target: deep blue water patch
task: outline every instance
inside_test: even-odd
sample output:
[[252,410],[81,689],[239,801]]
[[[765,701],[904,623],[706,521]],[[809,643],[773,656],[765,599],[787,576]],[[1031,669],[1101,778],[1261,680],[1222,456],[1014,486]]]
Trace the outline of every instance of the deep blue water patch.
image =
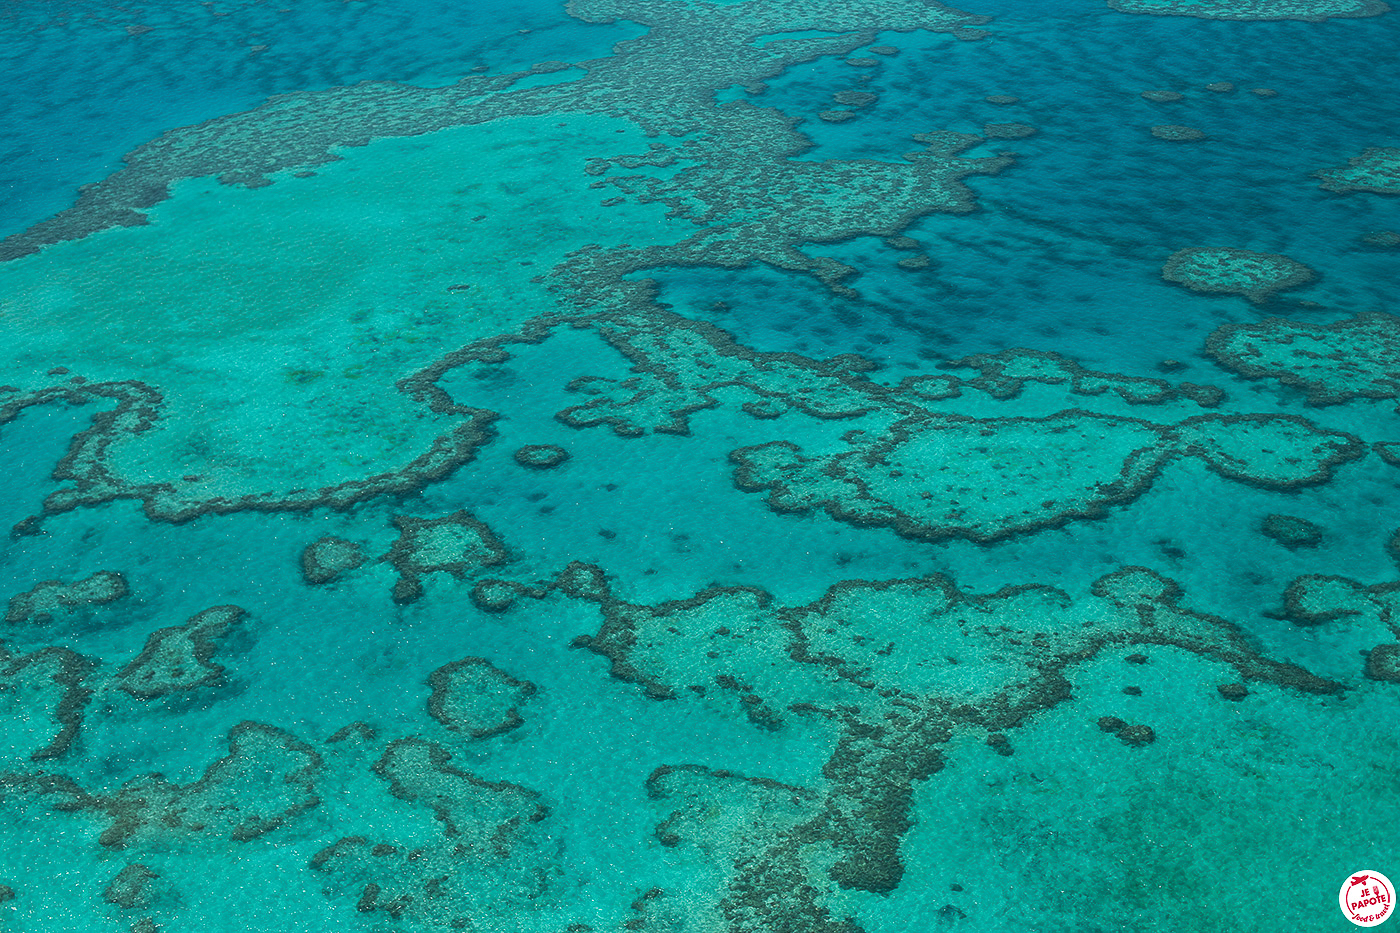
[[79,185],[95,182],[119,167],[122,154],[170,129],[253,108],[270,96],[370,81],[391,81],[421,86],[446,85],[472,73],[503,73],[553,59],[573,62],[606,56],[614,43],[641,33],[636,24],[588,25],[565,15],[563,4],[538,0],[487,0],[466,4],[436,0],[299,0],[197,4],[159,1],[133,8],[99,2],[13,3],[0,10],[0,111],[7,115],[0,129],[0,236],[14,233],[71,205]]

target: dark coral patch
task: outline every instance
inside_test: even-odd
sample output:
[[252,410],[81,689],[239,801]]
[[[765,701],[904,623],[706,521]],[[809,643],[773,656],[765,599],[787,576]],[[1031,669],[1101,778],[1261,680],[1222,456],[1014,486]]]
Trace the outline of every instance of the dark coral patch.
[[47,580],[37,584],[27,592],[17,595],[11,599],[4,620],[9,623],[35,622],[44,623],[51,621],[56,614],[72,612],[83,607],[109,603],[129,595],[129,587],[123,574],[112,571],[99,571],[87,577],[67,584],[59,580]]
[[444,666],[434,671],[428,680],[432,690],[428,705],[429,713],[446,727],[472,738],[483,738],[500,734],[520,726],[524,722],[518,708],[538,691],[534,684],[514,678],[497,668],[484,658],[470,657]]
[[1124,744],[1133,747],[1141,747],[1153,743],[1156,739],[1155,731],[1148,726],[1140,724],[1132,724],[1118,717],[1112,716],[1102,716],[1097,721],[1097,725],[1102,731],[1116,735]]
[[537,469],[547,469],[559,466],[571,457],[567,450],[560,446],[548,444],[524,446],[515,451],[514,456],[515,461],[522,466]]
[[421,597],[423,590],[422,577],[428,573],[443,572],[460,579],[479,569],[497,565],[506,561],[505,547],[491,529],[468,512],[463,510],[435,519],[421,519],[408,516],[398,516],[393,520],[401,533],[386,558],[400,574],[393,591],[394,601],[401,604],[411,603]]
[[204,610],[182,625],[161,629],[150,635],[142,652],[118,673],[116,680],[121,689],[138,698],[147,700],[198,687],[218,685],[223,679],[223,666],[209,662],[219,643],[234,625],[247,614],[238,606],[220,606]]
[[158,873],[142,863],[132,863],[123,868],[103,892],[103,899],[125,909],[144,909],[149,906],[152,898],[152,883],[160,877]]
[[321,584],[331,582],[344,573],[359,567],[364,562],[364,552],[359,544],[339,537],[325,536],[315,541],[304,549],[301,559],[302,576],[309,584]]
[[1400,644],[1381,644],[1369,650],[1365,672],[1367,677],[1374,680],[1400,683]]
[[[1317,278],[1310,268],[1283,255],[1230,248],[1195,247],[1177,251],[1169,257],[1161,272],[1164,279],[1201,293],[1238,294],[1255,303],[1263,303],[1281,291],[1305,285]],[[1201,132],[1180,127],[1154,127],[1154,134],[1166,139],[1188,140],[1203,138]],[[1160,128],[1168,135],[1157,134]]]
[[1339,576],[1308,574],[1294,579],[1284,592],[1284,616],[1300,626],[1316,626],[1362,613],[1368,600],[1365,587],[1355,581]]
[[1245,685],[1241,683],[1230,683],[1217,686],[1217,691],[1222,698],[1233,701],[1238,701],[1242,700],[1249,695],[1249,691]]
[[1323,536],[1322,528],[1307,520],[1296,516],[1274,513],[1266,516],[1261,527],[1262,533],[1289,548],[1298,548],[1315,547],[1321,543]]
[[1206,133],[1196,128],[1180,125],[1153,125],[1150,129],[1151,135],[1159,139],[1175,142],[1186,142],[1199,141],[1206,138]]
[[994,123],[983,126],[983,135],[990,139],[1017,139],[1026,138],[1034,135],[1039,132],[1036,127],[1022,123]]

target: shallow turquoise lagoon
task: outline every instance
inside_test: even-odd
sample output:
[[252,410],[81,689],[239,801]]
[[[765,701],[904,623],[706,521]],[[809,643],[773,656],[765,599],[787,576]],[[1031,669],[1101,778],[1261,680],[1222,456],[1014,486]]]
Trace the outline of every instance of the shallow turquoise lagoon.
[[957,9],[925,0],[491,0],[294,0],[16,3],[0,8],[0,476],[0,612],[0,930],[319,933],[466,930],[481,933],[925,933],[929,931],[1340,931],[1387,910],[1400,816],[1400,315],[1400,14],[1373,0],[977,0]]

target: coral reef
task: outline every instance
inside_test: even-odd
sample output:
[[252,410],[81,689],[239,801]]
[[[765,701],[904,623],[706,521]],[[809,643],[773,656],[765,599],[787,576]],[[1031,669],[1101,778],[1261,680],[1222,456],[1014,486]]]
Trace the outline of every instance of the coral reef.
[[1400,232],[1387,230],[1367,232],[1360,239],[1365,245],[1385,249],[1400,247]]
[[1069,410],[1044,418],[973,418],[924,414],[901,419],[882,434],[855,432],[848,436],[849,452],[807,456],[793,442],[779,441],[733,451],[735,486],[747,492],[767,492],[767,501],[776,511],[799,512],[820,507],[837,519],[858,525],[890,527],[904,536],[928,540],[958,537],[985,542],[1103,514],[1110,507],[1128,502],[1144,492],[1168,459],[1184,454],[1199,456],[1224,477],[1264,488],[1285,489],[1327,481],[1336,466],[1363,455],[1367,448],[1353,436],[1318,430],[1303,419],[1287,416],[1198,416],[1170,427],[1130,418]]
[[1254,303],[1263,303],[1280,291],[1305,285],[1316,277],[1311,269],[1285,256],[1231,248],[1196,247],[1180,250],[1170,256],[1162,270],[1163,278],[1198,292],[1242,295]]
[[[1246,634],[1223,619],[1184,609],[1177,585],[1142,568],[1127,568],[1100,579],[1086,599],[1041,586],[1008,587],[990,596],[966,594],[945,577],[840,583],[813,604],[782,609],[763,591],[739,587],[714,588],[689,599],[649,606],[605,598],[603,627],[576,643],[611,660],[611,674],[660,701],[714,704],[740,712],[762,731],[782,728],[794,716],[826,722],[838,732],[820,787],[807,788],[696,766],[666,766],[651,776],[649,791],[669,812],[656,829],[662,844],[684,853],[697,870],[721,873],[706,883],[721,892],[690,906],[740,929],[770,929],[774,918],[803,918],[802,929],[853,929],[822,907],[821,892],[844,888],[883,893],[894,889],[904,874],[899,842],[908,829],[912,787],[943,769],[943,747],[956,729],[985,730],[992,746],[1010,748],[1005,732],[1071,699],[1068,678],[1075,667],[1127,646],[1169,646],[1231,665],[1245,682],[1276,684],[1306,693],[1335,694],[1342,685],[1259,655]],[[1107,713],[1100,724],[1128,746],[1140,748],[1161,739],[1151,727]]]
[[1316,547],[1323,540],[1323,531],[1319,526],[1305,519],[1295,516],[1275,513],[1271,513],[1264,518],[1261,529],[1264,535],[1277,541],[1290,549]]
[[477,570],[501,564],[506,558],[504,547],[491,529],[464,510],[436,519],[421,519],[408,516],[395,517],[394,522],[400,533],[386,559],[400,574],[393,591],[394,601],[401,604],[416,601],[423,593],[422,577],[428,573],[444,572],[460,579]]
[[1368,655],[1365,672],[1367,677],[1377,680],[1400,683],[1400,644],[1381,644],[1371,649]]
[[[1191,608],[1180,585],[1105,548],[1076,566],[1097,568],[1060,588],[1044,575],[962,585],[952,575],[922,572],[945,552],[1016,560],[1053,540],[1009,541],[1128,507],[1174,463],[1207,491],[1238,482],[1271,493],[1324,483],[1370,451],[1400,464],[1400,441],[1368,444],[1334,426],[1226,400],[1221,388],[1095,370],[1056,354],[1026,348],[952,358],[968,344],[928,327],[877,361],[758,351],[719,328],[672,312],[686,305],[645,276],[755,266],[816,281],[825,297],[855,298],[860,269],[832,257],[901,251],[872,262],[870,282],[936,284],[960,232],[909,224],[931,213],[966,214],[977,206],[966,181],[1012,164],[1010,155],[968,156],[988,140],[1028,138],[1030,123],[986,123],[981,135],[930,130],[901,158],[822,159],[804,126],[830,141],[870,141],[801,121],[739,94],[823,58],[840,89],[815,87],[797,114],[880,127],[896,98],[871,89],[928,56],[871,43],[887,32],[930,30],[975,40],[985,21],[926,0],[570,0],[569,12],[588,23],[628,21],[639,33],[593,61],[546,62],[435,87],[380,82],[274,97],[261,106],[154,139],[67,210],[0,245],[1,328],[15,351],[0,388],[0,425],[37,406],[72,406],[92,420],[71,438],[39,514],[16,529],[20,549],[84,530],[71,512],[131,499],[171,542],[232,526],[277,542],[278,573],[321,525],[317,509],[355,510],[358,530],[314,540],[299,555],[304,587],[264,584],[222,565],[186,607],[236,599],[262,615],[298,600],[266,650],[293,655],[318,637],[325,661],[286,727],[242,720],[218,754],[178,755],[250,715],[289,695],[239,665],[235,690],[214,658],[246,611],[221,604],[149,635],[128,664],[66,648],[0,645],[0,793],[7,805],[48,807],[104,865],[82,892],[111,918],[177,900],[160,883],[179,876],[181,858],[287,876],[287,891],[323,888],[344,927],[860,933],[871,906],[928,886],[911,833],[929,824],[926,792],[986,770],[989,780],[1040,783],[1044,753],[1034,729],[1075,729],[1107,794],[1123,762],[1192,761],[1210,743],[1254,742],[1274,728],[1268,708],[1321,716],[1318,698],[1384,696],[1400,678],[1400,584],[1298,575],[1265,625]],[[466,507],[525,487],[613,490],[590,472],[621,448],[702,448],[725,495],[755,522],[788,531],[758,500],[734,494],[723,481],[729,453],[734,487],[763,495],[774,513],[820,512],[850,525],[892,530],[912,542],[819,524],[834,536],[879,542],[879,580],[841,579],[831,573],[789,601],[754,585],[738,560],[669,591],[624,557],[608,567],[512,549]],[[1270,319],[1226,325],[1208,352],[1221,366],[1305,388],[1314,403],[1400,397],[1398,320],[1371,314],[1327,327]],[[1166,280],[1260,303],[1314,275],[1278,254],[1196,247],[1173,254]],[[1238,20],[1373,15],[1376,0],[1111,0],[1121,11]],[[548,470],[570,459],[509,393],[537,375],[543,400],[566,380],[574,402],[554,415],[569,428],[603,427],[629,441],[582,435],[565,470],[446,481],[487,443],[509,444],[483,465]],[[14,597],[6,621],[29,628],[128,595],[119,573],[45,581]],[[595,899],[618,865],[593,861],[597,826],[561,819],[633,804],[628,841],[648,857],[647,868]],[[512,352],[582,330],[597,364],[509,373]],[[1396,149],[1318,175],[1334,191],[1389,191]],[[1018,101],[985,76],[955,99],[972,127]],[[126,726],[166,727],[171,744],[133,780]],[[1289,548],[1315,547],[1323,530],[1296,515],[1268,514],[1261,532]],[[955,815],[1001,846],[1041,839],[997,826],[991,794]],[[297,614],[366,607],[363,631],[296,629]],[[1183,346],[1152,348],[1126,372],[1164,375],[1197,365]],[[82,650],[129,657],[146,629],[80,633]],[[1290,639],[1355,637],[1345,661],[1281,649]],[[176,267],[166,229],[203,230],[197,268]],[[348,212],[321,232],[312,222],[274,241],[288,216],[316,216],[328,203]],[[256,301],[219,285],[255,273],[271,290]],[[608,702],[658,741],[626,744]],[[203,554],[151,553],[200,574]],[[953,928],[975,908],[947,904],[936,916]],[[250,226],[197,228],[200,210]],[[1171,140],[1202,139],[1200,130],[1156,125]],[[563,730],[608,751],[554,744]],[[372,670],[369,690],[343,672]]]
[[247,614],[238,606],[220,606],[204,610],[182,625],[158,630],[150,635],[142,652],[119,672],[116,679],[121,689],[140,699],[147,700],[198,687],[219,685],[223,679],[223,667],[209,660],[230,629]]
[[135,861],[123,868],[106,888],[103,893],[103,899],[124,909],[144,909],[150,906],[152,882],[159,878],[159,874],[147,866]]
[[1188,16],[1205,19],[1250,21],[1297,20],[1320,22],[1332,18],[1351,18],[1375,16],[1387,12],[1391,7],[1381,0],[1107,0],[1108,6],[1121,12],[1143,14]]
[[[0,386],[0,425],[9,421],[27,407],[60,402],[72,405],[115,403],[94,415],[91,427],[73,437],[67,453],[54,470],[54,479],[66,483],[44,500],[42,514],[19,523],[30,534],[42,517],[121,499],[141,500],[146,515],[153,520],[184,523],[202,515],[244,511],[302,511],[318,506],[347,509],[362,501],[390,493],[411,493],[446,475],[473,458],[478,447],[488,438],[487,427],[494,413],[454,404],[427,382],[411,377],[402,381],[400,390],[426,399],[434,413],[465,419],[446,433],[431,440],[429,449],[391,471],[346,479],[317,488],[243,490],[232,495],[222,487],[212,496],[199,475],[186,475],[176,483],[123,476],[117,460],[134,446],[139,453],[141,439],[160,421],[163,404],[162,392],[139,381],[85,382],[21,392],[13,386]],[[257,483],[264,486],[277,470],[267,470],[257,474]],[[209,415],[202,409],[198,415],[200,429],[207,427]],[[331,406],[325,414],[334,418],[341,414]]]
[[1131,724],[1115,716],[1103,716],[1098,719],[1096,723],[1101,730],[1113,734],[1128,747],[1141,747],[1153,743],[1156,739],[1155,731],[1148,726],[1140,724]]
[[557,445],[527,445],[518,449],[514,454],[515,461],[520,465],[536,469],[547,469],[555,467],[565,462],[570,456],[567,450]]
[[1284,594],[1284,616],[1299,625],[1316,626],[1351,616],[1358,616],[1365,612],[1368,595],[1363,585],[1344,577],[1315,574],[1309,574],[1293,579]]
[[1338,193],[1365,192],[1384,194],[1400,194],[1400,148],[1371,147],[1351,159],[1346,167],[1321,170],[1313,174],[1320,179],[1320,187]]
[[835,102],[849,107],[865,107],[879,99],[877,94],[867,91],[848,90],[836,92],[832,95]]
[[1151,135],[1159,139],[1176,142],[1187,142],[1203,140],[1207,137],[1204,132],[1196,128],[1180,125],[1153,125],[1150,129]]
[[[112,225],[140,225],[150,222],[142,212],[167,197],[172,185],[181,178],[216,176],[225,184],[267,185],[271,174],[287,168],[315,166],[337,159],[331,147],[365,145],[371,138],[417,136],[456,125],[482,123],[510,116],[599,107],[629,110],[651,131],[683,135],[714,114],[702,92],[735,84],[753,86],[801,61],[860,49],[879,31],[925,29],[959,33],[987,21],[937,4],[899,0],[878,4],[812,0],[802,3],[749,2],[693,10],[682,4],[601,0],[571,0],[569,14],[588,22],[610,22],[623,17],[652,28],[647,34],[626,44],[613,57],[592,61],[579,79],[561,84],[512,90],[511,85],[532,74],[554,72],[561,63],[544,63],[526,71],[490,76],[473,76],[445,87],[421,88],[389,83],[373,83],[279,96],[250,111],[169,132],[126,155],[124,169],[84,189],[75,206],[0,245],[0,260],[24,256],[45,244],[77,238]],[[825,39],[794,39],[754,47],[750,40],[777,32],[811,28],[839,34]]]
[[110,603],[129,594],[129,587],[123,575],[113,571],[100,571],[82,579],[69,583],[58,580],[42,581],[26,592],[11,598],[5,617],[6,623],[22,623],[26,622],[45,623],[52,621],[55,615],[72,612],[81,607]]
[[5,745],[0,757],[14,764],[58,758],[66,754],[77,736],[93,692],[83,684],[98,663],[65,647],[49,646],[24,655],[15,655],[0,644],[0,722],[4,723]]
[[446,727],[474,739],[502,734],[524,724],[518,708],[538,690],[534,684],[516,679],[492,665],[486,658],[470,657],[444,666],[434,671],[428,680],[432,690],[428,705],[429,713]]
[[[170,132],[128,154],[122,170],[84,189],[74,206],[3,243],[5,292],[34,325],[15,333],[14,396],[0,410],[0,422],[31,403],[119,400],[78,437],[54,476],[65,484],[45,501],[45,515],[122,498],[140,499],[151,517],[173,522],[243,510],[347,509],[374,496],[411,493],[466,464],[489,438],[494,412],[454,402],[436,384],[456,346],[637,306],[629,273],[654,266],[709,264],[734,269],[757,261],[812,274],[839,292],[854,269],[803,248],[862,234],[893,235],[924,213],[973,209],[964,176],[999,171],[1008,157],[963,158],[978,136],[938,132],[915,135],[922,148],[903,160],[797,160],[809,143],[781,113],[740,102],[716,107],[712,92],[735,84],[753,89],[797,63],[858,50],[882,31],[939,30],[971,39],[984,19],[916,0],[851,6],[826,0],[776,6],[755,1],[699,10],[682,4],[579,2],[569,12],[590,23],[627,18],[649,30],[560,84],[515,86],[525,78],[560,72],[568,63],[546,62],[510,75],[474,76],[441,88],[375,83],[278,96],[256,109]],[[526,188],[550,190],[552,210],[575,203],[579,229],[542,238],[498,213],[473,217],[472,254],[461,263],[480,270],[476,288],[437,268],[403,267],[403,281],[355,301],[399,305],[404,284],[431,278],[473,311],[436,301],[420,313],[387,315],[368,324],[338,298],[309,300],[300,271],[267,268],[290,257],[318,267],[317,295],[359,294],[358,264],[346,256],[382,257],[391,248],[378,224],[348,224],[355,236],[322,236],[279,249],[278,204],[294,213],[351,183],[384,185],[386,199],[404,197],[391,180],[307,168],[339,160],[344,149],[431,134],[439,145],[461,151],[453,166],[494,158]],[[194,266],[173,254],[169,230],[145,213],[188,179],[211,177],[229,186],[265,187],[260,208],[225,212],[238,229],[209,226],[207,251],[223,260]],[[126,323],[108,342],[64,360],[70,383],[53,385],[54,336],[95,316]],[[445,206],[426,222],[448,249],[461,251],[454,177],[424,155],[423,179],[439,179]],[[388,350],[340,373],[328,370],[305,336]],[[266,334],[238,374],[218,379],[227,340],[253,330]],[[183,367],[150,386],[142,348],[179,345]],[[500,156],[498,141],[513,136],[559,143],[529,166]],[[256,267],[278,290],[250,303],[228,289],[242,266]],[[41,300],[53,263],[83,268],[65,302]],[[94,258],[78,240],[112,226],[133,228]],[[833,35],[752,44],[758,37],[792,30],[794,20]],[[207,326],[196,333],[172,325],[196,294]],[[649,147],[644,156],[585,157],[585,149],[625,150],[629,142]],[[535,253],[546,275],[532,275],[507,257]],[[266,243],[265,254],[232,253],[229,242]],[[542,133],[561,119],[578,132]],[[599,206],[596,186],[621,192]],[[106,288],[114,279],[134,282],[125,292]],[[282,404],[265,407],[251,401],[277,395]],[[603,229],[614,239],[589,253]]]
[[304,580],[310,584],[322,584],[332,582],[343,574],[360,566],[364,560],[363,548],[355,542],[333,536],[324,536],[308,545],[302,552],[301,567]]
[[648,317],[617,319],[603,325],[602,332],[613,346],[631,361],[638,375],[619,381],[597,377],[581,377],[570,382],[569,389],[592,398],[556,414],[557,419],[575,428],[606,424],[623,437],[651,433],[688,434],[690,414],[718,405],[713,393],[722,388],[739,387],[752,395],[752,402],[776,405],[779,411],[791,408],[822,418],[848,418],[871,410],[878,404],[852,383],[850,372],[866,370],[870,364],[851,356],[818,362],[787,353],[759,354],[735,344],[727,334],[708,325],[665,314]]
[[1276,318],[1222,326],[1210,335],[1205,350],[1223,367],[1252,379],[1270,378],[1305,391],[1309,405],[1333,405],[1357,398],[1400,400],[1400,319],[1384,313],[1363,314],[1325,326]]
[[1019,123],[994,123],[983,126],[983,135],[989,139],[1019,139],[1032,136],[1039,132],[1037,128],[1027,124]]
[[[1004,400],[1014,398],[1028,382],[1066,386],[1071,394],[1092,399],[1108,392],[1133,404],[1162,404],[1185,398],[1207,408],[1219,403],[1223,394],[1216,388],[1183,383],[1175,387],[1162,380],[1103,373],[1085,369],[1059,355],[1015,348],[996,355],[980,354],[946,364],[949,370],[974,369],[979,374],[966,380],[950,375],[911,377],[892,389],[862,377],[871,365],[858,357],[844,356],[818,362],[790,353],[758,353],[735,343],[729,335],[710,325],[659,312],[647,317],[617,317],[601,326],[606,339],[631,362],[635,375],[622,380],[588,376],[575,379],[568,388],[590,399],[556,413],[557,419],[576,428],[607,424],[622,437],[650,433],[687,434],[692,413],[717,406],[719,390],[742,389],[748,399],[742,409],[753,417],[775,417],[790,409],[824,419],[847,419],[878,412],[882,418],[923,411],[927,402],[957,397],[965,385]],[[917,248],[918,242],[906,237],[897,248]]]
[[410,737],[390,743],[373,769],[396,799],[431,810],[439,824],[438,837],[427,844],[400,840],[395,826],[384,827],[389,840],[373,841],[363,835],[344,837],[315,855],[310,866],[328,875],[330,895],[356,898],[356,911],[383,914],[422,929],[463,929],[472,918],[506,915],[545,891],[556,869],[551,868],[548,829],[541,824],[550,813],[533,790],[505,782],[491,782],[452,766],[446,748]]
[[0,774],[0,789],[29,789],[54,799],[55,810],[87,813],[108,824],[97,840],[108,849],[144,848],[197,838],[245,842],[273,831],[321,803],[313,784],[322,759],[312,747],[277,727],[245,720],[229,730],[229,754],[208,766],[199,780],[189,785],[172,784],[160,774],[142,775],[112,792],[86,790],[70,779],[45,772]]

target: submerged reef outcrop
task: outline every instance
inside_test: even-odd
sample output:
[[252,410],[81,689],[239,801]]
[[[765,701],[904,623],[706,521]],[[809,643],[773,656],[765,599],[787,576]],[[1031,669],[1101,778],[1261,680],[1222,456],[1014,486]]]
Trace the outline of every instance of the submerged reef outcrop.
[[560,465],[569,459],[570,455],[566,449],[557,445],[547,444],[527,445],[516,450],[513,457],[517,463],[523,466],[535,469],[549,469]]
[[327,894],[354,900],[356,912],[384,915],[413,929],[467,929],[473,918],[505,917],[544,893],[557,870],[550,861],[557,853],[544,822],[551,812],[536,791],[513,783],[489,781],[453,765],[448,749],[416,737],[391,741],[372,769],[393,798],[415,809],[425,809],[434,816],[438,828],[427,840],[406,833],[391,824],[377,829],[383,836],[350,835],[319,851],[309,864],[328,878]]
[[1238,294],[1255,303],[1263,303],[1278,292],[1307,284],[1315,278],[1313,271],[1306,266],[1282,255],[1231,248],[1196,247],[1180,250],[1169,257],[1162,271],[1163,278],[1198,292],[1209,293]]
[[1143,14],[1187,16],[1204,19],[1250,21],[1293,20],[1320,22],[1332,18],[1352,18],[1376,16],[1391,10],[1384,0],[1107,0],[1108,6],[1121,12]]
[[29,590],[11,598],[4,619],[6,623],[48,623],[57,615],[71,613],[85,607],[110,603],[129,595],[129,588],[124,575],[113,571],[99,571],[89,576],[69,583],[58,580],[42,581]]
[[219,643],[247,613],[238,606],[220,606],[202,611],[183,625],[159,630],[150,635],[142,652],[116,675],[121,690],[141,699],[150,699],[201,686],[212,686],[222,682],[224,668],[209,661]]
[[471,657],[444,666],[434,671],[429,680],[432,691],[428,704],[429,713],[449,729],[475,739],[498,735],[516,728],[525,722],[518,709],[538,691],[534,684],[516,679],[493,665],[485,658]]
[[1323,541],[1323,529],[1312,522],[1297,516],[1275,513],[1271,513],[1264,518],[1261,528],[1263,534],[1291,549],[1315,547]]
[[476,570],[502,563],[506,556],[504,547],[492,530],[468,512],[464,510],[436,519],[423,519],[406,516],[395,517],[394,522],[401,532],[386,559],[400,574],[393,591],[394,601],[401,604],[416,601],[423,593],[422,576],[441,571],[459,579]]
[[[1127,568],[1099,579],[1087,597],[1039,586],[1011,586],[989,596],[965,593],[946,577],[842,582],[813,604],[782,608],[760,589],[716,587],[685,600],[645,606],[602,597],[603,626],[576,644],[610,659],[612,674],[658,701],[721,706],[763,731],[788,729],[795,719],[824,723],[836,734],[820,785],[804,787],[698,766],[668,766],[654,773],[647,787],[666,815],[656,829],[659,840],[714,876],[715,890],[691,909],[710,911],[733,929],[770,929],[774,917],[804,918],[804,929],[845,929],[840,915],[827,912],[820,892],[846,888],[885,894],[898,886],[905,872],[899,842],[910,826],[913,786],[935,777],[944,768],[947,743],[960,730],[975,730],[1009,747],[1006,734],[1054,707],[1074,702],[1068,678],[1106,652],[1151,646],[1179,650],[1229,665],[1245,683],[1278,685],[1307,694],[1337,694],[1342,685],[1259,654],[1250,637],[1226,620],[1185,609],[1177,585],[1143,568]],[[1165,740],[1158,728],[1105,712],[1099,724],[1135,750]],[[757,914],[744,909],[756,897],[765,907]],[[761,810],[769,816],[757,822],[743,815]],[[711,819],[733,807],[732,819]]]
[[1151,135],[1159,139],[1175,142],[1186,142],[1199,141],[1207,138],[1206,134],[1199,129],[1183,125],[1163,124],[1150,127]]
[[1036,127],[1022,123],[994,123],[983,126],[983,135],[989,139],[1004,139],[1008,140],[1025,138],[1036,135],[1039,131]]
[[772,508],[793,513],[820,507],[839,520],[858,525],[887,526],[905,536],[929,540],[959,537],[985,542],[1103,514],[1110,507],[1131,501],[1147,489],[1166,461],[1183,454],[1202,457],[1220,475],[1263,488],[1284,489],[1325,482],[1336,466],[1363,455],[1367,447],[1350,435],[1320,430],[1291,416],[1200,416],[1169,427],[1137,419],[1070,410],[1044,418],[975,419],[940,415],[914,416],[895,423],[883,435],[857,431],[847,437],[849,452],[808,456],[793,442],[779,441],[733,451],[736,487],[748,492],[765,492]]
[[1376,646],[1368,654],[1366,668],[1366,676],[1372,679],[1386,681],[1394,683],[1400,683],[1400,644],[1389,643]]
[[1209,335],[1205,350],[1222,366],[1251,379],[1273,379],[1306,392],[1308,404],[1317,406],[1338,404],[1356,398],[1400,400],[1400,318],[1388,314],[1366,313],[1331,324],[1313,324],[1280,318],[1224,325]]
[[103,892],[103,899],[124,909],[145,909],[151,905],[153,883],[161,876],[148,866],[135,861],[121,870]]
[[1366,233],[1359,238],[1361,242],[1368,246],[1380,249],[1400,248],[1400,232],[1389,230],[1379,230]]
[[355,542],[333,536],[324,536],[311,543],[303,551],[301,559],[302,574],[306,582],[312,584],[322,584],[332,582],[343,574],[360,566],[365,559],[362,547]]
[[1345,167],[1322,170],[1315,173],[1323,189],[1339,193],[1364,192],[1383,194],[1400,194],[1400,148],[1372,147],[1351,159]]

